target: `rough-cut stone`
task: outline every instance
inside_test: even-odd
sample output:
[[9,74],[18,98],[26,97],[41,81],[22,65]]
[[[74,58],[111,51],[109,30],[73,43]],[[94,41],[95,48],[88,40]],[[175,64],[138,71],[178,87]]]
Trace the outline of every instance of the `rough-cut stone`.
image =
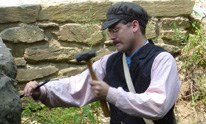
[[114,45],[112,40],[107,40],[103,43],[107,46],[113,46]]
[[32,26],[24,24],[20,24],[19,27],[15,27],[6,29],[4,30],[0,33],[0,38],[1,36],[3,40],[9,41],[13,43],[23,42],[24,43],[33,43],[39,41],[45,40],[46,39],[44,33],[44,31],[38,27],[36,26]]
[[181,46],[183,42],[185,42],[187,35],[188,34],[186,30],[179,28],[181,29],[175,30],[165,30],[161,31],[161,38],[163,39],[164,43],[172,45]]
[[60,31],[55,34],[57,35],[59,40],[71,42],[74,42],[83,43],[95,45],[96,44],[101,43],[101,42],[103,38],[102,33],[98,30],[100,30],[100,26],[96,25],[89,25],[73,24],[68,24],[64,25],[60,27]]
[[24,57],[27,62],[31,62],[44,61],[65,61],[72,60],[76,54],[80,52],[81,50],[77,48],[69,47],[50,47],[48,48],[44,48],[40,49],[36,48],[29,48],[25,50]]
[[101,49],[98,51],[97,52],[98,57],[97,55],[94,60],[96,61],[100,59],[105,55],[110,54],[112,52],[108,49],[105,48]]
[[157,23],[154,21],[149,21],[146,29],[146,37],[149,39],[155,38],[157,36],[157,32],[158,28]]
[[102,31],[98,30],[100,31],[97,31],[90,35],[90,38],[86,39],[85,42],[86,43],[90,44],[91,46],[94,45],[101,43],[103,39]]
[[1,38],[0,36],[0,71],[7,75],[8,76],[14,79],[15,79],[16,75],[16,67],[14,63],[14,61],[9,49],[7,48],[6,47]]
[[173,55],[177,55],[175,54],[180,53],[181,49],[178,47],[173,45],[163,44],[165,43],[161,43],[157,44],[157,45],[163,48],[169,52]]
[[161,22],[161,26],[163,30],[164,28],[164,30],[173,28],[173,29],[177,28],[181,28],[186,29],[190,27],[191,25],[188,18],[182,17],[178,17],[174,18],[163,18]]
[[15,58],[15,63],[17,67],[25,67],[26,66],[26,62],[24,58]]
[[41,28],[55,27],[58,27],[60,25],[58,23],[50,22],[39,22],[35,24]]
[[41,11],[40,12],[39,16],[39,20],[45,20],[63,22],[69,21],[72,22],[90,22],[93,20],[101,20],[105,19],[105,13],[111,3],[96,3],[88,2],[88,3],[81,4],[83,3],[68,3],[57,5],[45,6],[45,7],[43,6]]
[[30,6],[21,6],[5,7],[0,7],[0,23],[17,22],[21,22],[28,23],[35,22],[37,20],[40,9],[41,8],[40,5],[32,5]]
[[24,82],[28,81],[42,78],[53,74],[57,72],[58,70],[59,69],[54,66],[50,66],[50,65],[45,67],[39,68],[32,68],[22,69],[18,69],[17,77],[16,79],[20,82]]
[[165,1],[159,0],[142,0],[140,1],[136,1],[136,3],[137,3],[143,7],[148,13],[151,17],[170,17],[181,16],[190,15],[192,13],[193,7],[195,3],[193,0],[163,0]]
[[8,48],[5,46],[0,37],[0,101],[1,99],[0,106],[0,124],[20,124],[21,122],[21,104],[19,96],[17,90],[15,89],[16,81],[14,80],[16,77],[16,67],[14,64],[13,58]]
[[[88,22],[92,20],[95,20],[100,21],[105,19],[106,12],[109,7],[111,6],[112,2],[117,2],[117,0],[109,0],[109,2],[98,2],[100,3],[94,2],[85,2],[84,4],[80,3],[68,3],[57,5],[43,6],[42,11],[41,9],[39,19],[42,20],[56,21],[63,22],[69,21],[74,22],[80,22],[84,21]],[[143,6],[148,12],[150,16],[163,17],[163,16],[170,17],[178,16],[183,15],[191,15],[194,4],[194,1],[190,0],[175,0],[161,1],[144,0],[140,1],[133,1]]]
[[69,68],[63,69],[59,71],[58,75],[61,77],[67,77],[75,75],[82,72],[82,71],[86,69],[86,67],[71,67]]
[[18,25],[18,23],[2,23],[4,24],[0,23],[0,32],[8,28],[15,27],[19,26]]

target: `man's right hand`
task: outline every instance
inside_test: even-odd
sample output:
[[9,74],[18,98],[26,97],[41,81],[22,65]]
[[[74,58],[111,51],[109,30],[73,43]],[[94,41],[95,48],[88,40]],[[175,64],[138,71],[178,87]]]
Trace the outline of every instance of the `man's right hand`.
[[22,94],[24,94],[22,95],[29,97],[27,96],[32,96],[34,99],[39,97],[41,92],[40,93],[40,88],[36,88],[38,85],[37,81],[31,81],[27,83]]

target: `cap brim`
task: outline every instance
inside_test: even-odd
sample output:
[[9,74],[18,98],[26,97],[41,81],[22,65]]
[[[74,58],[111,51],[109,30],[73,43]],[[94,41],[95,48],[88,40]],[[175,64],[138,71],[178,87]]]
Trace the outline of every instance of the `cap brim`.
[[103,24],[101,30],[104,30],[110,27],[122,19],[113,19],[111,20],[106,20]]

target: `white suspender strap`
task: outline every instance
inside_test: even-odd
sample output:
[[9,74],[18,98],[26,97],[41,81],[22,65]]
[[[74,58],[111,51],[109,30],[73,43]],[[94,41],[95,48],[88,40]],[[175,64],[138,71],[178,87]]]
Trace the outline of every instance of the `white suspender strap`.
[[[130,92],[136,93],[136,92],[133,85],[129,70],[128,66],[126,62],[126,58],[125,53],[123,53],[122,62],[123,60],[123,65],[124,73],[127,85]],[[151,120],[144,118],[143,119],[146,124],[153,124],[155,123]]]
[[136,93],[136,92],[133,85],[129,70],[128,66],[126,62],[126,57],[124,53],[123,56],[123,65],[124,73],[127,85],[130,92]]

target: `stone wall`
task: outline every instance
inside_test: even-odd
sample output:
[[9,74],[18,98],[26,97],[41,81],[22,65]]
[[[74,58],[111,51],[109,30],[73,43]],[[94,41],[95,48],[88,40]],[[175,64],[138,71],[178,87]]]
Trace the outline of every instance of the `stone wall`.
[[[102,56],[109,53],[114,49],[111,42],[108,39],[107,33],[100,31],[101,24],[105,19],[105,15],[108,8],[114,3],[119,0],[105,0],[93,1],[86,0],[77,2],[67,1],[56,3],[47,3],[43,0],[40,2],[29,4],[23,0],[25,2],[14,6],[16,5],[6,6],[4,5],[0,6],[0,36],[4,42],[12,51],[12,53],[15,58],[15,62],[18,68],[17,80],[23,83],[32,80],[41,80],[47,78],[54,78],[67,77],[79,73],[86,68],[83,64],[76,63],[74,56],[76,54],[91,48],[96,48],[98,56],[94,59],[96,60]],[[133,2],[138,3],[146,9],[151,18],[146,33],[147,37],[155,40],[157,44],[163,47],[176,56],[180,51],[191,25],[189,17],[192,11],[195,2],[191,0],[134,0]]]

